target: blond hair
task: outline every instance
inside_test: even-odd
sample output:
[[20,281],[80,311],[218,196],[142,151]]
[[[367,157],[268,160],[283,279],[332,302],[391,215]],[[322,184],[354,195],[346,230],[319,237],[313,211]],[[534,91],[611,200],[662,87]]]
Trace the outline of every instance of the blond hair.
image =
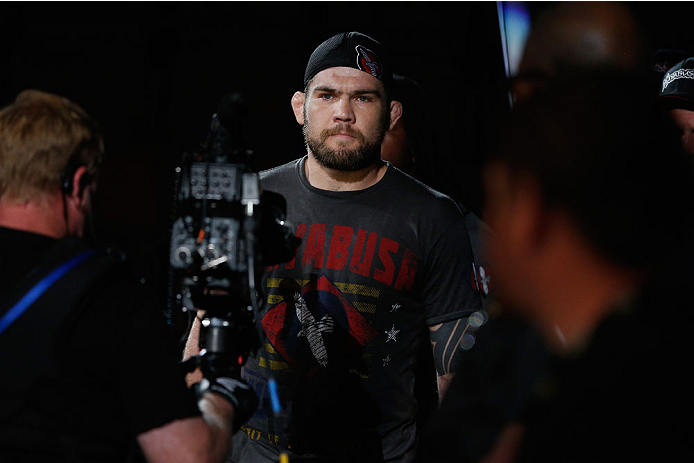
[[15,201],[27,201],[37,199],[49,193],[60,190],[64,175],[71,168],[82,165],[86,166],[87,172],[91,178],[95,177],[103,161],[103,140],[101,132],[97,124],[81,107],[64,97],[36,90],[25,90],[19,94],[12,104],[0,110],[0,199],[7,199]]

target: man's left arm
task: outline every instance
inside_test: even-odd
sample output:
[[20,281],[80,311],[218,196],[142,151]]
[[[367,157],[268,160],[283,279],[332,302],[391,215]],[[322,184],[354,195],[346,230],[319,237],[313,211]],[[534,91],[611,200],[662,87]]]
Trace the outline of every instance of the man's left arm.
[[426,261],[428,272],[423,292],[425,305],[425,323],[428,328],[438,377],[439,399],[441,401],[454,374],[459,358],[462,354],[461,343],[469,327],[469,316],[482,309],[481,297],[475,286],[474,269],[474,258],[469,236],[463,215],[457,207],[453,214],[456,218],[452,225],[437,239]]
[[462,350],[460,346],[464,336],[469,326],[468,317],[464,317],[458,319],[442,323],[429,327],[429,332],[436,370],[438,375],[437,379],[439,392],[439,401],[442,400],[455,373],[456,365]]

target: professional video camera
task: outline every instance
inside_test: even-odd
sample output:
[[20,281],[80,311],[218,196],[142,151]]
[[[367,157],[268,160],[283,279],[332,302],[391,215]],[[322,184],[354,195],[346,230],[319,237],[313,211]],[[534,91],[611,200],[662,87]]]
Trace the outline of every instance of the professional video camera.
[[262,296],[256,289],[263,267],[291,260],[299,241],[292,233],[291,227],[285,223],[286,203],[281,195],[260,189],[259,176],[253,167],[253,153],[244,143],[244,131],[248,113],[241,94],[231,93],[222,98],[217,113],[213,115],[207,138],[198,151],[184,154],[181,166],[176,168],[175,192],[171,234],[169,298],[174,306],[193,315],[197,309],[205,310],[200,336],[201,354],[184,362],[186,370],[191,371],[199,366],[208,380],[224,375],[244,364],[249,355],[260,347],[261,329],[257,322]]

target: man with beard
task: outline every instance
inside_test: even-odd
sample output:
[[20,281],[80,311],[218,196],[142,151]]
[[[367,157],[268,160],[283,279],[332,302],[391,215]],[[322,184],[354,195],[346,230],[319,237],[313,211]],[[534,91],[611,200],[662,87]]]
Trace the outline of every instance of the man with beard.
[[[267,269],[262,286],[267,303],[259,321],[266,337],[257,356],[248,360],[242,374],[260,397],[259,409],[235,440],[232,462],[278,461],[278,454],[286,452],[292,461],[414,462],[418,442],[415,420],[417,405],[413,393],[415,356],[427,326],[442,391],[451,377],[470,315],[482,308],[470,276],[473,260],[463,215],[453,200],[418,182],[380,159],[381,144],[386,130],[395,124],[401,114],[401,104],[388,98],[393,77],[387,55],[380,43],[363,34],[352,32],[339,34],[325,41],[311,54],[304,77],[304,91],[293,94],[291,102],[297,122],[302,125],[308,155],[260,174],[263,187],[287,197],[287,218],[302,241],[293,260]],[[269,389],[278,384],[279,406],[272,407]],[[194,331],[188,347],[196,345]]]

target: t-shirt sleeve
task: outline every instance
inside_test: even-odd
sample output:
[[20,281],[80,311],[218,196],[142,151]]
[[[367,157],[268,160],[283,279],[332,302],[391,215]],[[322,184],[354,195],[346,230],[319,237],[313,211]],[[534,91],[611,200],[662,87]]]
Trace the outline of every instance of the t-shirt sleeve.
[[423,297],[425,308],[425,324],[430,326],[464,317],[482,309],[479,293],[473,287],[474,260],[469,237],[462,214],[458,220],[436,240],[426,260],[426,274],[423,286]]

